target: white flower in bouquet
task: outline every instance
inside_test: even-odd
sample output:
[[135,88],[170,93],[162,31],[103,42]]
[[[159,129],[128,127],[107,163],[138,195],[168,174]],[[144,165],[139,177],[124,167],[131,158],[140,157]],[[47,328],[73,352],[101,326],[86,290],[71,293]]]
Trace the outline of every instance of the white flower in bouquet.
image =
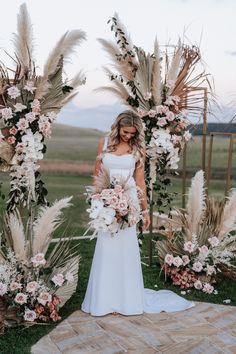
[[195,248],[195,244],[190,241],[188,241],[184,243],[184,245],[183,249],[188,252],[191,253],[193,252]]
[[26,114],[25,115],[25,119],[29,122],[31,123],[32,122],[36,119],[36,114],[34,112],[30,112]]
[[173,263],[174,258],[172,254],[166,254],[165,259],[164,258],[165,263],[169,265],[170,267]]
[[29,309],[25,311],[24,316],[24,320],[30,322],[34,322],[37,317],[37,316],[35,312],[36,311],[30,310]]
[[162,117],[158,119],[157,122],[157,126],[163,127],[164,126],[168,123],[167,122],[165,118],[166,117]]
[[24,131],[29,127],[29,123],[28,122],[25,118],[21,118],[16,125],[18,128],[19,129],[17,130]]
[[183,265],[183,260],[178,256],[176,257],[174,257],[173,262],[173,264],[177,267],[181,267],[179,266]]
[[212,247],[214,247],[218,246],[220,242],[218,238],[219,237],[214,236],[209,238],[208,237],[208,241]]
[[46,115],[50,122],[52,123],[56,120],[57,116],[56,112],[52,111],[51,112],[47,112]]
[[146,92],[143,97],[145,101],[146,100],[147,101],[151,99],[152,95],[151,92]]
[[11,108],[5,108],[1,110],[2,118],[5,120],[7,120],[13,117],[13,113]]
[[39,286],[38,282],[34,281],[30,281],[32,282],[27,283],[26,287],[26,291],[29,293],[33,293],[37,291],[39,287]]
[[64,278],[63,274],[59,273],[56,275],[54,275],[52,279],[51,279],[53,283],[57,286],[62,286],[64,282],[65,278]]
[[188,255],[184,255],[182,256],[183,264],[184,266],[190,263],[190,259],[189,259]]
[[209,265],[208,264],[206,269],[207,275],[209,275],[216,274],[216,270],[214,266]]
[[30,105],[31,107],[33,112],[37,114],[38,113],[40,112],[40,101],[38,99],[34,99],[31,103]]
[[157,114],[156,110],[151,109],[151,110],[148,111],[148,116],[152,118],[155,117],[156,113]]
[[15,113],[20,112],[21,112],[28,107],[26,106],[21,103],[17,103],[14,105],[15,111]]
[[34,82],[29,80],[26,82],[26,86],[25,84],[24,89],[28,91],[32,94],[33,94],[33,93],[36,89],[35,85],[34,87]]
[[172,111],[168,111],[166,114],[166,120],[170,122],[174,120],[175,119],[175,115]]
[[2,296],[7,293],[7,285],[1,282],[0,283],[0,296]]
[[75,279],[74,280],[74,276],[71,272],[67,272],[65,275],[65,279],[69,284],[74,283]]
[[19,304],[22,305],[26,303],[27,303],[27,295],[23,293],[18,293],[15,297],[14,301]]
[[34,267],[43,266],[47,263],[46,262],[45,257],[43,253],[39,253],[37,254],[33,257],[31,258],[31,262],[32,262]]
[[116,220],[115,218],[113,221],[109,226],[109,231],[113,234],[117,233],[119,231],[120,225]]
[[13,86],[7,89],[7,93],[10,97],[10,98],[14,99],[20,96],[21,95],[20,90],[15,86]]
[[203,266],[201,262],[197,261],[196,263],[195,261],[192,267],[193,270],[197,272],[201,272],[203,268]]
[[46,292],[41,292],[37,298],[37,301],[44,306],[49,302],[51,302],[52,301],[52,297],[50,293]]
[[209,250],[207,246],[206,245],[202,245],[204,246],[198,247],[200,256],[207,257],[208,253],[209,255]]
[[22,289],[22,284],[18,283],[20,282],[12,281],[9,286],[10,291],[14,291],[17,290]]
[[92,199],[91,202],[91,208],[90,208],[86,210],[90,213],[89,216],[90,218],[95,219],[97,218],[100,212],[103,208],[104,207],[104,203],[100,200],[96,199]]
[[109,207],[104,208],[100,211],[99,216],[100,218],[104,220],[104,222],[106,225],[110,225],[113,221],[116,213],[114,209]]
[[198,280],[194,282],[194,286],[197,290],[201,290],[203,287],[202,282],[199,280]]
[[192,137],[192,134],[188,131],[186,131],[183,135],[184,138],[187,143]]
[[214,287],[208,283],[205,283],[203,287],[202,291],[208,294],[210,294],[214,291]]

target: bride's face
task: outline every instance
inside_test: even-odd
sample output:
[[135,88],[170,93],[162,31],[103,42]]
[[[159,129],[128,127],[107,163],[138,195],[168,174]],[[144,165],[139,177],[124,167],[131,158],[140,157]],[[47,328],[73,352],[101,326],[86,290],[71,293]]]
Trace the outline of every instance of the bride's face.
[[120,128],[119,133],[121,141],[128,142],[130,139],[134,137],[137,131],[137,129],[135,127],[131,126],[124,126]]

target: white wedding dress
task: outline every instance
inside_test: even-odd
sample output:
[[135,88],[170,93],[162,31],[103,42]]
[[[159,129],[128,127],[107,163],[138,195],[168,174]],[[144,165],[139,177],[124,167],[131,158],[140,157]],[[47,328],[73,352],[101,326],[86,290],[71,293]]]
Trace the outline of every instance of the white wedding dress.
[[[193,307],[194,303],[186,300],[173,292],[168,290],[161,290],[157,291],[149,289],[144,289],[139,247],[137,238],[136,225],[120,231],[113,237],[107,232],[100,232],[98,235],[88,284],[84,300],[81,309],[85,312],[95,316],[102,316],[110,313],[115,312],[125,315],[138,315],[144,312],[151,313],[158,313],[162,311],[171,312],[184,310]],[[111,176],[119,174],[126,177],[130,175],[129,182],[133,187],[131,190],[132,196],[138,203],[137,192],[134,178],[132,177],[135,169],[135,157],[131,154],[127,154],[119,156],[110,153],[104,152],[102,160],[104,167],[109,170]],[[105,140],[104,151],[106,148],[107,140]]]

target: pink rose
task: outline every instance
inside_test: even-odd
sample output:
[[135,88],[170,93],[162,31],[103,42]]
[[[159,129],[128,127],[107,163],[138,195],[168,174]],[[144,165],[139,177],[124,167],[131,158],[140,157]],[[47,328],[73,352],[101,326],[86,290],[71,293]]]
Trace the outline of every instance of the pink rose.
[[199,280],[198,280],[194,282],[194,287],[199,290],[201,290],[203,286],[201,281]]
[[49,302],[53,301],[52,300],[52,296],[47,292],[41,292],[39,295],[39,297],[37,299],[38,302],[44,306]]
[[166,119],[169,121],[173,121],[175,118],[175,116],[173,112],[170,111],[166,113]]
[[209,284],[210,283],[205,283],[204,287],[203,287],[202,291],[208,294],[210,294],[214,291],[214,287]]
[[170,266],[172,265],[174,258],[172,254],[166,254],[164,261],[164,262]]
[[16,134],[18,131],[19,130],[15,127],[12,127],[9,131],[10,134],[15,135],[16,135]]
[[31,310],[26,310],[24,314],[24,320],[30,322],[34,322],[37,316],[35,312]]
[[189,255],[184,255],[182,256],[183,264],[184,266],[188,264],[189,264],[190,260],[188,256]]
[[11,282],[9,286],[10,290],[13,291],[17,290],[22,288],[22,285],[20,283],[16,282]]
[[43,253],[40,253],[36,254],[33,258],[32,256],[31,261],[35,267],[40,266],[42,266],[46,264],[46,261]]
[[201,262],[198,261],[194,263],[192,269],[197,272],[201,272],[203,268],[203,266]]
[[26,287],[26,291],[30,293],[33,293],[38,289],[39,285],[36,281],[32,281],[28,283]]
[[25,303],[27,303],[27,295],[26,295],[22,293],[18,293],[15,298],[14,301],[19,304],[21,305]]
[[7,143],[12,145],[13,144],[15,143],[16,139],[14,136],[9,136],[7,139]]
[[157,125],[162,127],[167,124],[167,122],[165,118],[163,117],[162,117],[158,119],[157,124]]
[[32,122],[36,119],[36,114],[34,112],[30,112],[26,114],[25,113],[25,117],[27,121],[31,123]]
[[184,243],[184,250],[190,253],[192,253],[194,250],[195,246],[194,245],[191,241],[188,241]]

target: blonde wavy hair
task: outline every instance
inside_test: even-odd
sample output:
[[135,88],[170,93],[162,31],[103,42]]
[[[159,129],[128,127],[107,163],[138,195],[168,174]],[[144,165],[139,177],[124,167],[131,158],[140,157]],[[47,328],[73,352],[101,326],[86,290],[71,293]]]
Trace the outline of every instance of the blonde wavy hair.
[[137,114],[130,110],[126,110],[119,114],[114,122],[111,127],[111,130],[108,136],[108,141],[107,152],[114,152],[117,146],[120,142],[120,128],[126,126],[131,126],[136,128],[136,132],[134,137],[130,139],[128,143],[130,147],[130,153],[134,154],[137,161],[143,162],[145,158],[146,153],[145,152],[145,136],[143,126],[141,119]]

